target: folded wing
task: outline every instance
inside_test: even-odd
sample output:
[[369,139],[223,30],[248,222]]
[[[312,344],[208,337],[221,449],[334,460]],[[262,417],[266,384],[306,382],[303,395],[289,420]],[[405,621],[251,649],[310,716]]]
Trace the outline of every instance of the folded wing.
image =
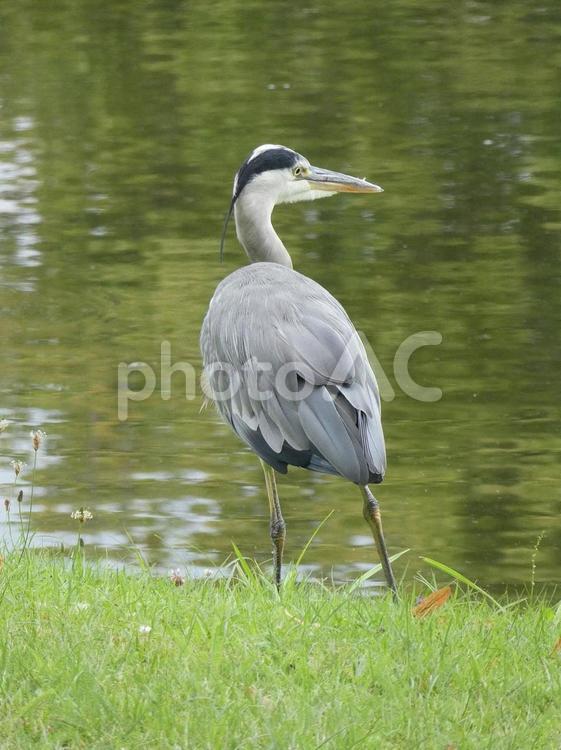
[[[316,471],[340,475],[360,485],[382,481],[386,465],[378,387],[359,336],[342,306],[320,285],[290,269],[272,264],[256,264],[236,271],[218,287],[203,326],[201,341],[207,375],[219,412],[245,443],[277,471],[286,473],[288,464]],[[268,266],[263,277],[255,276],[256,266]],[[244,273],[251,278],[231,279]]]

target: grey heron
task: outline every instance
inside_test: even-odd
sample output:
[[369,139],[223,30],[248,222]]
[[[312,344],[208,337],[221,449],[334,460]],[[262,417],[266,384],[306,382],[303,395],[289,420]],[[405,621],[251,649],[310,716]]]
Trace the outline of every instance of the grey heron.
[[229,217],[234,213],[237,236],[251,262],[228,275],[216,288],[203,323],[200,340],[208,395],[214,400],[220,415],[261,460],[269,503],[275,582],[279,587],[286,530],[274,472],[285,474],[289,465],[340,476],[359,486],[363,497],[363,514],[372,531],[388,585],[395,595],[396,586],[383,535],[380,508],[368,485],[382,482],[386,466],[379,391],[363,345],[354,326],[341,304],[324,287],[293,269],[291,257],[273,227],[270,217],[276,204],[314,200],[339,193],[382,193],[381,187],[362,179],[312,166],[304,156],[284,146],[267,144],[255,148],[235,175],[231,204],[222,232],[221,255]]

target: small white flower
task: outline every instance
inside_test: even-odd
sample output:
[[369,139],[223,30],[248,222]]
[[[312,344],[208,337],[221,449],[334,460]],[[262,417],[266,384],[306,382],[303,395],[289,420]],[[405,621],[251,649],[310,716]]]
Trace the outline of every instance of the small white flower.
[[11,422],[10,420],[5,419],[1,419],[0,422],[0,433],[4,432],[8,427]]
[[85,523],[85,522],[93,519],[93,515],[87,508],[83,508],[83,507],[78,510],[72,512],[70,517],[74,520],[78,520],[81,523]]
[[47,436],[41,429],[34,431],[33,430],[29,433],[32,441],[32,447],[36,452],[39,448],[43,439]]
[[143,635],[145,634],[149,634],[153,628],[149,625],[140,625],[138,629],[138,632]]
[[74,605],[73,610],[77,612],[79,612],[84,611],[88,609],[90,605],[86,602],[79,602]]
[[20,460],[12,460],[10,463],[14,471],[16,479],[17,479],[22,472],[26,466],[26,464]]

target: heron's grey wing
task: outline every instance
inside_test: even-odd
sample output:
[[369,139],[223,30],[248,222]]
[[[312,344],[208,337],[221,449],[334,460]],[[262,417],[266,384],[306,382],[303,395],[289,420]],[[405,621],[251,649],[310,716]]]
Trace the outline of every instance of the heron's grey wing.
[[[295,272],[273,264],[267,265],[266,274],[286,275],[291,284],[268,284],[265,289],[253,289],[245,296],[240,293],[240,284],[212,304],[203,328],[201,339],[205,364],[215,361],[227,364],[239,381],[224,398],[226,375],[221,371],[210,376],[213,392],[222,396],[216,399],[219,411],[237,433],[257,454],[278,471],[285,472],[288,464],[341,475],[358,484],[381,480],[385,470],[385,453],[377,385],[358,334],[341,305],[321,286]],[[236,272],[245,280],[260,269],[253,266]]]
[[[360,338],[344,310],[338,303],[332,305],[331,298],[320,316],[316,314],[303,317],[288,328],[285,322],[279,328],[280,337],[288,350],[282,353],[298,363],[299,375],[314,386],[313,391],[298,404],[299,423],[309,440],[319,453],[338,473],[359,484],[381,480],[385,472],[386,462],[379,393],[376,381]],[[313,312],[318,313],[317,301]]]

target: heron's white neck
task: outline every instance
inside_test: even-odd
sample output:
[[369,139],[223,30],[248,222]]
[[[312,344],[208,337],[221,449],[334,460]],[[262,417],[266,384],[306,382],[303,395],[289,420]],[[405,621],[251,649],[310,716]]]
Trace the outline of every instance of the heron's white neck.
[[271,220],[272,212],[275,204],[273,200],[264,194],[245,190],[239,197],[236,202],[234,211],[237,237],[252,262],[273,262],[292,268],[291,257],[274,229]]

